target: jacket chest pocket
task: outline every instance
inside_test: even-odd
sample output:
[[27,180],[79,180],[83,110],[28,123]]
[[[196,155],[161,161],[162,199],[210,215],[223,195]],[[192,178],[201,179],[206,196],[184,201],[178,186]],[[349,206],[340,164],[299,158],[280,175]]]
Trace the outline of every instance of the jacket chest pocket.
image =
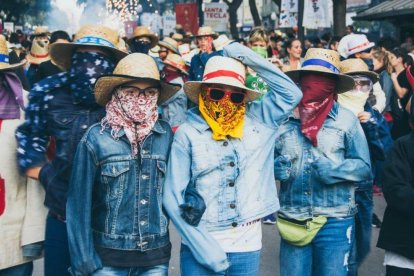
[[318,148],[322,152],[329,157],[334,158],[336,154],[342,154],[343,156],[344,150],[344,139],[345,133],[341,130],[333,128],[328,127],[324,127],[319,131],[318,136]]
[[215,144],[211,143],[204,143],[202,144],[197,144],[192,146],[192,169],[196,172],[204,174],[218,167],[219,165],[219,161],[217,155],[217,149]]
[[121,198],[124,191],[128,182],[128,173],[130,169],[129,161],[119,161],[107,163],[102,165],[101,175],[102,181],[105,185],[108,195],[112,198]]
[[289,159],[292,163],[298,159],[299,155],[299,151],[301,150],[299,140],[299,136],[298,130],[294,128],[290,128],[283,132],[276,138],[275,145],[275,150],[278,155],[282,155]]
[[78,114],[68,113],[58,113],[52,115],[54,124],[55,124],[57,128],[62,130],[71,129],[74,121],[78,116]]

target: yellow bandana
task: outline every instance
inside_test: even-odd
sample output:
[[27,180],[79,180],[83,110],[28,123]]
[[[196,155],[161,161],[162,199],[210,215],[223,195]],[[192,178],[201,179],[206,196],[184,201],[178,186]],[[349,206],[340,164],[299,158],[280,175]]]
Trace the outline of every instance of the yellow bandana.
[[226,139],[226,136],[230,136],[234,138],[242,138],[243,134],[244,121],[245,117],[245,104],[237,105],[233,103],[228,100],[220,101],[212,101],[206,97],[201,95],[204,93],[200,93],[199,98],[199,108],[200,112],[205,120],[212,130],[212,138],[215,140],[222,140]]

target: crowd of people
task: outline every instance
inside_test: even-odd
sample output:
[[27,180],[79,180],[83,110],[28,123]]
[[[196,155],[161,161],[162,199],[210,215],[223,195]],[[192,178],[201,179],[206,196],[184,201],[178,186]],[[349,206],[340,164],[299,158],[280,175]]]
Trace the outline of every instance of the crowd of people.
[[[32,275],[34,260],[44,257],[45,276],[67,275],[167,275],[171,256],[169,221],[173,223],[181,237],[180,266],[182,275],[259,275],[263,224],[275,224],[280,234],[280,275],[358,275],[358,268],[370,252],[372,227],[381,228],[376,246],[385,250],[386,276],[414,275],[414,107],[412,103],[414,84],[414,46],[410,38],[397,48],[390,38],[373,43],[363,34],[356,34],[349,25],[347,36],[300,40],[294,36],[275,31],[267,32],[261,27],[254,28],[246,39],[232,40],[208,26],[200,27],[196,35],[184,32],[181,26],[161,39],[146,26],[137,26],[131,37],[121,38],[117,31],[105,26],[85,25],[72,36],[63,31],[50,32],[41,26],[29,35],[19,32],[0,37],[0,139],[2,158],[0,162],[0,276]],[[382,223],[374,211],[373,194],[384,195],[387,205]]]

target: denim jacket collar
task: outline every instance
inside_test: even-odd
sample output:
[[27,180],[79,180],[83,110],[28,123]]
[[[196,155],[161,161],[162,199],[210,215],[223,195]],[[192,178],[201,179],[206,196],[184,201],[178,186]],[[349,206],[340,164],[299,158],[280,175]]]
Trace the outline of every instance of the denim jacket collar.
[[[334,102],[334,104],[328,114],[329,117],[336,121],[338,113],[338,108],[339,104],[336,102]],[[295,119],[300,119],[295,116],[293,111],[292,111],[289,116],[288,119],[292,118]]]
[[200,132],[200,133],[205,131],[209,129],[210,127],[204,119],[199,111],[198,106],[193,108],[188,111],[188,117],[192,119],[188,120],[190,121],[192,126]]
[[[152,131],[156,132],[160,134],[162,134],[166,133],[166,131],[163,126],[159,123],[159,120],[157,120],[152,129]],[[121,137],[125,135],[125,132],[123,128],[119,131],[119,137]]]

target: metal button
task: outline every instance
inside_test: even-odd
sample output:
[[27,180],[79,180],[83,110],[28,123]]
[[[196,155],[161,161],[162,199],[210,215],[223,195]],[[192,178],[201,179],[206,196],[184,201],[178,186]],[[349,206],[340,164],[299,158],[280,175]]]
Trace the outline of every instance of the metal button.
[[234,165],[236,164],[232,161],[228,164],[232,167],[236,166]]
[[142,175],[142,179],[148,179],[150,177],[148,175],[144,174]]
[[228,146],[228,142],[226,140],[223,144],[223,146]]
[[230,206],[230,208],[234,209],[236,206],[234,203],[231,203]]
[[85,124],[80,127],[83,129],[87,129],[88,127],[88,125],[85,125]]
[[147,150],[142,150],[142,154],[146,155],[147,154],[150,152]]
[[231,227],[237,227],[238,223],[237,225],[237,222],[233,222],[231,225],[233,226]]
[[230,182],[229,185],[230,187],[234,187],[235,183],[234,182]]
[[140,225],[145,225],[146,223],[146,221],[140,221]]
[[144,199],[143,199],[139,202],[143,205],[145,205],[148,201]]

